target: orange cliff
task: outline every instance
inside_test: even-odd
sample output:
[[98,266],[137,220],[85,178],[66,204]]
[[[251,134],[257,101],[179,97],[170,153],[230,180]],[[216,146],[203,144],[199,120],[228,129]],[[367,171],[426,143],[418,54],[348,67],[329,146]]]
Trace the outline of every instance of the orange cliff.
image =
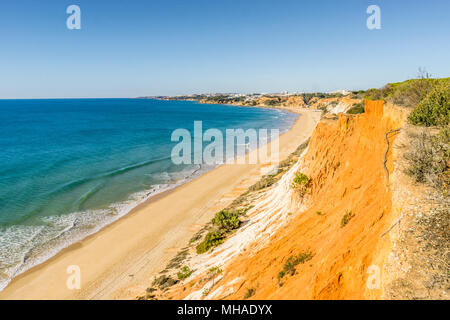
[[[386,147],[385,132],[401,127],[405,119],[404,111],[394,106],[385,106],[382,101],[365,101],[366,113],[358,115],[339,114],[337,121],[329,120],[322,120],[315,129],[307,151],[303,159],[302,172],[312,180],[307,194],[302,198],[297,194],[292,200],[296,211],[292,211],[291,220],[278,229],[264,248],[259,248],[257,242],[223,268],[223,279],[219,281],[221,286],[233,288],[226,295],[216,298],[237,299],[248,298],[248,291],[253,293],[250,299],[379,299],[382,295],[382,287],[369,289],[367,285],[370,270],[383,270],[383,264],[390,251],[390,244],[384,235],[393,221],[391,196],[383,163]],[[288,258],[309,250],[313,255],[312,259],[303,264],[298,264],[294,275],[288,274],[282,278],[282,285],[277,277],[278,273],[282,270]],[[387,167],[392,173],[394,163],[390,149],[387,156]],[[343,215],[350,212],[353,216],[346,225],[342,226]],[[177,296],[182,298],[189,294],[190,289],[185,287],[183,293],[178,292]],[[395,136],[389,140],[392,146]]]

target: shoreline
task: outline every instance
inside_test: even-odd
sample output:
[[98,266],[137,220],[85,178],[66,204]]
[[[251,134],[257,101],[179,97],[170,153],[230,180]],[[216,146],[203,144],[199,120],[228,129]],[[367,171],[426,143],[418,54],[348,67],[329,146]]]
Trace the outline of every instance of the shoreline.
[[[177,249],[185,245],[194,232],[212,217],[214,213],[224,207],[236,197],[244,189],[262,176],[261,169],[266,166],[262,164],[246,165],[221,165],[175,188],[161,192],[139,204],[124,216],[93,234],[65,248],[46,261],[33,267],[14,278],[6,288],[0,292],[0,299],[88,299],[133,298],[134,293],[127,288],[135,287],[154,272],[158,272],[161,268],[175,253]],[[291,128],[280,136],[280,162],[286,157],[311,134],[320,116],[318,112],[296,108],[272,108],[301,114]],[[81,273],[81,290],[69,290],[66,285],[67,278],[71,275],[65,272],[70,265],[79,265]],[[95,266],[91,265],[93,260],[97,262]]]
[[[181,179],[175,180],[167,184],[154,186],[150,189],[143,190],[133,193],[128,199],[121,202],[111,203],[107,208],[111,208],[116,205],[125,205],[125,209],[121,209],[114,218],[108,219],[104,219],[95,224],[91,224],[94,230],[82,230],[78,229],[79,233],[73,232],[68,238],[63,239],[56,237],[49,240],[53,242],[52,246],[48,246],[48,250],[39,252],[39,254],[28,256],[14,272],[12,277],[6,273],[0,272],[0,292],[9,285],[10,282],[19,277],[26,272],[37,267],[68,249],[72,246],[94,235],[103,229],[149,203],[166,195],[183,185],[202,176],[206,173],[217,168],[219,165],[204,165],[202,164],[191,173],[187,174]],[[280,127],[280,133],[282,134],[290,130],[298,117],[298,112],[292,112],[292,110],[283,110],[280,108],[271,108],[272,110],[292,116],[296,115],[294,120],[289,120]],[[70,233],[75,228],[75,224],[71,227],[60,234]],[[237,105],[229,105],[231,106],[242,107]],[[191,101],[197,103],[199,101]]]

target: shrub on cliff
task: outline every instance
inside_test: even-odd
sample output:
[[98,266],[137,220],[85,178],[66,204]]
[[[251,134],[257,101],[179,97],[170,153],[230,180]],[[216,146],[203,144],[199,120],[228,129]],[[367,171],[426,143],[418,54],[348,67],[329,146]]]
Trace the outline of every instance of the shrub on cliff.
[[222,243],[224,238],[224,236],[222,232],[216,231],[212,231],[214,232],[209,232],[205,237],[205,238],[196,248],[197,253],[200,254],[204,253],[208,251],[212,248]]
[[412,108],[416,107],[435,87],[441,84],[450,83],[450,78],[446,78],[436,79],[430,78],[430,75],[426,73],[419,73],[418,78],[395,83],[390,83],[379,89],[369,89],[365,91],[356,91],[352,92],[352,98],[358,99],[379,100],[385,100],[397,105],[400,105]]
[[410,115],[408,119],[412,124],[426,126],[448,125],[450,121],[450,82],[442,82],[435,87],[417,106]]
[[178,279],[183,280],[189,277],[193,272],[188,266],[185,266],[177,273]]
[[345,227],[354,216],[355,216],[352,211],[349,211],[345,213],[341,221],[341,228]]
[[164,289],[174,285],[174,284],[178,283],[178,280],[176,280],[170,277],[171,276],[162,275],[161,276],[155,279],[152,284],[153,286],[157,286],[161,289]]
[[277,278],[279,282],[280,286],[282,285],[281,280],[283,278],[287,275],[293,275],[295,274],[297,265],[302,264],[312,259],[313,255],[314,254],[310,251],[304,251],[297,255],[294,255],[289,257],[284,265],[282,270],[277,274]]
[[247,289],[247,291],[245,295],[244,296],[244,300],[248,299],[253,296],[256,292],[257,291],[253,288],[249,288],[251,289]]
[[391,84],[388,84],[386,85],[380,89],[375,89],[375,88],[367,90],[364,96],[365,99],[372,100],[383,100],[391,94],[393,89],[392,88]]
[[365,112],[365,108],[363,103],[356,103],[345,113],[350,114],[360,114]]
[[218,212],[212,220],[212,223],[222,229],[226,231],[230,231],[239,227],[241,222],[238,217],[238,213],[225,210],[222,210]]
[[293,188],[294,188],[300,185],[307,185],[309,181],[309,178],[304,174],[300,172],[297,172],[296,175],[293,180],[293,185],[292,183]]
[[304,174],[300,172],[297,172],[296,176],[294,177],[293,182],[291,185],[292,188],[297,190],[298,191],[299,191],[302,196],[306,193],[308,186],[309,188],[310,181],[309,177]]

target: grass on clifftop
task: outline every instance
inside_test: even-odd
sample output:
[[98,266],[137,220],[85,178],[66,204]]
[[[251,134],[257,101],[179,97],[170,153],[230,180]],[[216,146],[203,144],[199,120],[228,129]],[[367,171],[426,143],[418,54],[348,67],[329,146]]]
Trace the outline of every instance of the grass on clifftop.
[[427,132],[426,131],[412,136],[411,145],[408,152],[405,153],[405,158],[409,163],[409,167],[405,172],[414,178],[417,182],[430,184],[440,191],[445,195],[449,195],[450,179],[450,171],[449,167],[450,157],[450,128],[447,126],[441,128],[440,132],[434,135]]
[[417,79],[412,79],[401,82],[387,84],[383,87],[379,89],[372,89],[356,91],[352,91],[352,98],[358,99],[379,100],[384,100],[394,104],[410,108],[414,108],[420,104],[425,98],[429,94],[437,87],[443,85],[448,87],[450,82],[450,78],[446,78],[436,79],[430,78],[430,75],[420,71]]
[[450,171],[449,167],[450,157],[450,131],[449,127],[450,121],[450,78],[434,79],[424,77],[420,79],[409,80],[401,83],[390,84],[388,89],[381,89],[388,93],[388,98],[393,102],[399,104],[403,104],[414,108],[411,112],[408,118],[409,123],[416,126],[429,127],[435,128],[423,128],[421,134],[411,133],[411,146],[405,156],[409,163],[409,168],[406,169],[406,173],[413,177],[417,182],[429,184],[441,191],[445,195],[449,194],[450,176]]

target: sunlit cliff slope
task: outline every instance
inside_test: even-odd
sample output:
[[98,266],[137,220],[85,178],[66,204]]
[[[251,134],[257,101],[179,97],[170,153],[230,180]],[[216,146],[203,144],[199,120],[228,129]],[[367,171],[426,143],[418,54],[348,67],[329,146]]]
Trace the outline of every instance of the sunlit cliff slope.
[[[296,201],[304,203],[308,209],[295,211],[295,217],[285,228],[279,229],[268,245],[257,253],[251,250],[228,267],[224,282],[238,278],[242,279],[235,285],[236,291],[227,298],[243,299],[247,289],[254,290],[254,299],[350,299],[379,298],[382,294],[381,289],[369,289],[367,285],[369,266],[377,266],[382,270],[384,261],[390,249],[389,244],[382,236],[389,227],[393,217],[392,212],[391,193],[388,187],[386,171],[383,166],[384,156],[387,146],[385,135],[390,130],[399,128],[405,119],[400,109],[384,107],[382,102],[366,101],[366,113],[354,116],[340,114],[337,121],[319,123],[313,135],[303,161],[302,170],[311,180],[309,189],[303,198],[297,196]],[[290,257],[297,257],[305,252],[311,254],[311,259],[294,267],[295,271],[280,278],[280,271],[286,270],[286,263]],[[387,155],[387,169],[392,172],[393,161],[390,149]]]
[[[393,205],[389,174],[393,172],[396,154],[392,150],[397,131],[388,134],[389,148],[385,136],[389,132],[403,126],[406,116],[404,109],[391,105],[385,106],[383,102],[365,100],[365,113],[356,115],[339,114],[337,120],[323,119],[317,126],[305,151],[274,187],[265,192],[248,212],[246,221],[237,231],[209,253],[195,256],[186,263],[193,272],[190,277],[166,291],[158,298],[219,299],[376,299],[382,298],[383,288],[379,282],[385,262],[391,251],[391,245],[387,233],[396,215]],[[307,180],[301,190],[291,185],[300,172]]]

